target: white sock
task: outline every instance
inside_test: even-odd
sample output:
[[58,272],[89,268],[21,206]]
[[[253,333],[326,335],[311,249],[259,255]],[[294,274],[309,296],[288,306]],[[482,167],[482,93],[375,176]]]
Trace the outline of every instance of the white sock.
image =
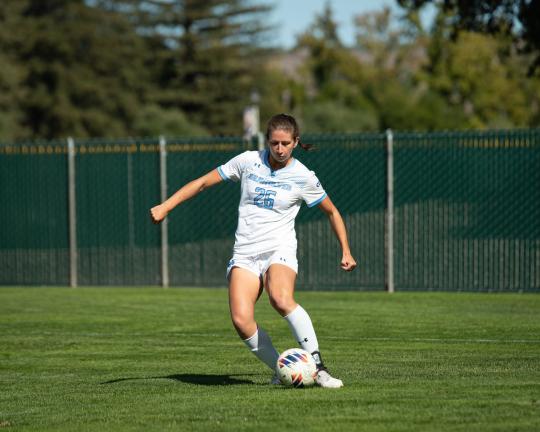
[[[288,323],[293,335],[301,346],[302,348],[310,353],[319,352],[319,347],[318,342],[312,322],[307,312],[299,305],[290,313],[284,318]],[[316,362],[319,363],[319,359],[315,358]]]
[[273,371],[275,371],[277,361],[279,354],[273,345],[271,340],[267,333],[262,328],[258,327],[257,332],[249,338],[244,340],[244,342],[255,356],[269,367]]

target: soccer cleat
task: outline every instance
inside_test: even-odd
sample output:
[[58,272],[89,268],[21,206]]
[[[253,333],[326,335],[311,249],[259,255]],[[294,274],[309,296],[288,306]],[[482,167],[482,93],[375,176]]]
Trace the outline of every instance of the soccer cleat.
[[270,382],[271,385],[280,385],[282,384],[280,379],[277,374],[274,374]]
[[343,387],[343,382],[339,379],[332,377],[325,368],[317,370],[317,375],[315,381],[320,387],[327,388],[339,388]]

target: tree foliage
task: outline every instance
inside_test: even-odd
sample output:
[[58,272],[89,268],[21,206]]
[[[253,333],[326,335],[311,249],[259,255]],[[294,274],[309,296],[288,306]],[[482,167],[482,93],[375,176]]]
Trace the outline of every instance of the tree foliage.
[[417,10],[429,4],[434,4],[438,7],[449,17],[454,37],[462,30],[475,33],[502,34],[513,35],[525,42],[525,50],[537,53],[531,66],[531,71],[536,68],[540,68],[540,0],[534,0],[410,0],[397,0],[398,4],[409,10]]
[[260,16],[269,9],[265,6],[253,6],[246,0],[209,1],[97,0],[8,0],[0,4],[0,60],[4,66],[0,75],[0,88],[10,89],[0,99],[0,134],[7,138],[54,138],[68,135],[83,136],[114,136],[144,134],[156,130],[157,118],[162,115],[171,120],[158,122],[164,129],[160,133],[204,134],[232,134],[240,132],[241,114],[259,74],[260,40],[266,29],[260,23]]
[[[539,51],[538,0],[507,1],[398,0],[403,7],[397,15],[388,8],[355,17],[356,43],[346,47],[340,39],[330,2],[315,17],[292,50],[273,49],[267,14],[272,9],[264,0],[5,0],[0,3],[0,140],[105,136],[242,134],[242,110],[258,94],[262,122],[277,112],[290,112],[297,116],[306,132],[380,131],[389,128],[405,130],[534,127],[540,125],[540,69],[532,67]],[[430,28],[425,28],[419,14],[422,6],[434,3],[437,12]]]
[[455,16],[443,7],[439,9],[431,29],[424,29],[416,10],[405,10],[398,21],[388,8],[358,16],[355,21],[357,38],[356,46],[352,49],[344,47],[335,35],[331,11],[328,6],[322,16],[317,16],[307,32],[299,39],[297,49],[309,52],[301,78],[296,81],[304,83],[303,101],[295,108],[308,130],[317,131],[352,131],[393,129],[430,130],[476,128],[504,128],[538,126],[540,99],[538,76],[527,76],[528,55],[519,50],[519,41],[507,32],[494,33],[462,30],[454,35]]
[[[130,132],[129,126],[133,121],[140,98],[144,93],[147,80],[141,57],[142,42],[128,22],[121,15],[105,13],[98,9],[89,7],[83,1],[65,0],[46,1],[36,0],[19,1],[17,8],[11,7],[13,2],[2,3],[7,20],[5,30],[15,36],[3,39],[3,50],[20,70],[15,97],[21,113],[21,126],[29,138],[55,138],[72,134],[77,136],[122,135]],[[18,12],[14,17],[10,12]]]
[[244,0],[213,0],[209,1],[187,0],[154,1],[148,0],[124,0],[118,1],[102,0],[98,4],[107,9],[121,12],[128,16],[138,30],[144,37],[158,42],[159,58],[153,69],[154,78],[161,89],[154,94],[153,102],[163,107],[181,110],[193,122],[205,126],[215,134],[232,134],[240,132],[238,126],[244,106],[248,103],[251,92],[262,72],[258,61],[262,53],[260,46],[268,29],[262,22],[270,7]]

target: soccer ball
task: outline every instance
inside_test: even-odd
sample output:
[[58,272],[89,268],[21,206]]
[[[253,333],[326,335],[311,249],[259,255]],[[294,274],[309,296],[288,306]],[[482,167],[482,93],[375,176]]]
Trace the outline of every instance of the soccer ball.
[[296,348],[285,350],[278,358],[276,367],[276,371],[282,383],[287,386],[292,386],[298,388],[312,386],[315,382],[317,371],[316,365],[314,360],[310,353],[302,349]]

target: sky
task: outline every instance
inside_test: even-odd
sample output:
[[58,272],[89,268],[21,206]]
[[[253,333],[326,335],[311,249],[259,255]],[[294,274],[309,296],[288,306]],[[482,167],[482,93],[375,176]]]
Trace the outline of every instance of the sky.
[[[276,45],[287,49],[292,47],[296,40],[295,35],[304,32],[314,20],[316,14],[320,14],[324,9],[325,5],[328,0],[274,0],[269,2],[275,4],[272,21],[276,26],[275,31]],[[383,6],[388,6],[391,10],[396,12],[400,10],[395,0],[330,0],[330,4],[333,11],[334,18],[338,24],[338,34],[342,42],[346,45],[352,45],[354,42],[354,29],[353,20],[355,16],[363,13],[383,10]]]

